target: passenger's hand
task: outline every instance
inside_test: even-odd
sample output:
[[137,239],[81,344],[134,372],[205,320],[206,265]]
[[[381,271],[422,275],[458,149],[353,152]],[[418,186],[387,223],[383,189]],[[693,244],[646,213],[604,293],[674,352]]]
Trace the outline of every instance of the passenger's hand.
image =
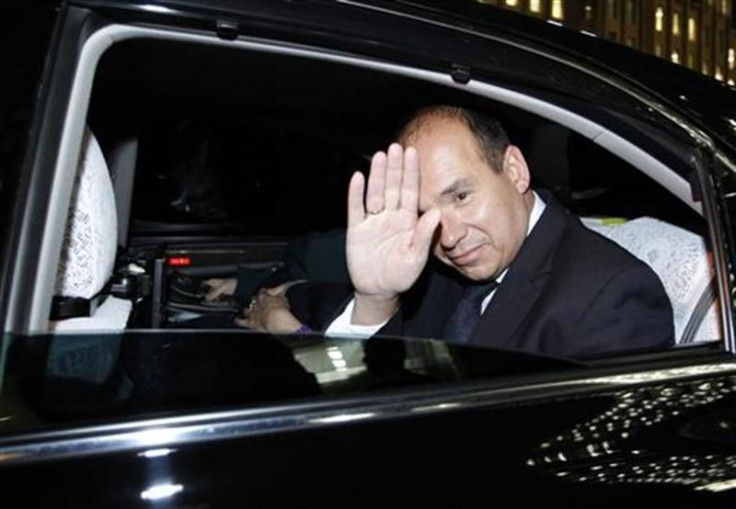
[[361,173],[356,172],[351,179],[348,198],[347,261],[350,276],[355,290],[355,306],[352,319],[352,323],[370,325],[384,321],[395,312],[399,294],[407,290],[415,283],[427,262],[433,235],[440,221],[440,211],[434,208],[419,217],[419,163],[417,151],[410,146],[405,152],[399,144],[392,144],[387,153],[377,152],[373,158],[364,201],[365,181]]
[[286,295],[286,289],[295,283],[291,282],[275,287],[260,290],[252,299],[249,307],[243,310],[242,316],[234,320],[237,326],[269,332],[290,333],[297,331],[303,324],[291,313],[289,304]]
[[237,279],[233,278],[229,278],[225,279],[209,279],[204,282],[208,288],[204,298],[208,301],[214,301],[222,295],[233,295],[237,285]]

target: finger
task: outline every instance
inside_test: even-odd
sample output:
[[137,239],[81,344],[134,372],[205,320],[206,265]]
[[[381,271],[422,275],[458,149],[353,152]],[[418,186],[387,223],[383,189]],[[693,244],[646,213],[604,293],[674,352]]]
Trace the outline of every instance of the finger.
[[361,172],[356,171],[353,175],[350,181],[348,195],[348,217],[347,219],[348,227],[357,225],[365,219],[364,197],[365,181]]
[[264,329],[257,324],[257,323],[250,319],[245,319],[235,318],[234,323],[239,327],[260,331],[264,331]]
[[256,298],[256,305],[255,309],[262,313],[268,308],[274,304],[274,303],[279,301],[280,297],[276,296],[272,296],[265,290],[260,290]]
[[278,296],[284,293],[285,293],[288,283],[284,283],[275,287],[267,288],[263,290],[269,295],[272,296]]
[[419,190],[420,184],[419,161],[418,153],[414,147],[408,147],[404,152],[404,168],[401,187],[401,208],[413,213],[417,213],[419,205]]
[[401,184],[402,180],[403,162],[403,148],[398,143],[394,143],[388,148],[387,163],[385,193],[385,208],[388,210],[394,210],[398,208],[400,203]]
[[301,284],[307,282],[307,280],[305,279],[301,279],[297,280],[294,280],[283,284],[285,292],[293,286]]
[[440,222],[441,216],[440,210],[436,208],[432,208],[422,215],[418,220],[412,240],[412,247],[415,253],[423,253],[428,256],[429,250],[436,230]]
[[205,294],[205,298],[207,301],[211,301],[216,299],[225,292],[223,286],[219,286],[217,287],[212,289]]
[[385,201],[384,196],[387,165],[387,157],[385,153],[381,152],[377,152],[374,156],[372,160],[370,173],[368,181],[366,199],[366,211],[369,213],[376,213],[382,211],[385,205]]
[[255,299],[251,299],[251,302],[242,309],[240,313],[241,317],[243,317],[247,318],[251,316],[255,308]]

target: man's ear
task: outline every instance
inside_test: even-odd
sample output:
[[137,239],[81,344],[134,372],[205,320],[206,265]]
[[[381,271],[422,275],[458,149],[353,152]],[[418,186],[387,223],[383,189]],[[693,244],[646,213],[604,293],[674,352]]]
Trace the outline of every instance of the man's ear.
[[520,149],[513,145],[509,145],[505,152],[503,166],[504,173],[512,182],[520,194],[524,194],[530,189],[530,174],[528,166],[524,157]]

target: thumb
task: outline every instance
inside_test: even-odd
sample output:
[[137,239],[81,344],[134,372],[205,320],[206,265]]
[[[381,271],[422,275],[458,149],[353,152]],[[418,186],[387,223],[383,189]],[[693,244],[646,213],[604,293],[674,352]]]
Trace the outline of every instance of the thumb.
[[276,296],[280,295],[284,293],[286,289],[286,283],[273,287],[264,289],[266,293],[271,296]]

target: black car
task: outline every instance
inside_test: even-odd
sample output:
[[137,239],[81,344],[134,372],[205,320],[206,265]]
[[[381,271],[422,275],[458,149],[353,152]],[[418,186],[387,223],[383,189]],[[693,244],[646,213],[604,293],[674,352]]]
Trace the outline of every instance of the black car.
[[[178,507],[369,506],[733,507],[736,502],[736,371],[733,315],[734,244],[732,218],[736,185],[736,95],[730,87],[683,68],[591,36],[470,1],[295,0],[29,1],[1,7],[5,93],[0,100],[1,233],[3,241],[0,316],[4,330],[0,360],[0,479],[2,507],[99,507],[167,505]],[[677,346],[663,351],[629,351],[580,359],[558,358],[524,352],[451,345],[439,340],[380,337],[366,341],[313,334],[274,334],[205,325],[237,311],[257,289],[287,276],[343,284],[348,277],[342,252],[347,182],[353,170],[367,168],[372,153],[387,146],[403,117],[428,104],[456,104],[488,112],[501,119],[528,158],[536,185],[547,188],[587,225],[647,262],[661,279],[673,306]],[[237,272],[249,286],[231,299],[203,300],[204,279],[233,277]],[[306,320],[316,304],[304,293]]]

